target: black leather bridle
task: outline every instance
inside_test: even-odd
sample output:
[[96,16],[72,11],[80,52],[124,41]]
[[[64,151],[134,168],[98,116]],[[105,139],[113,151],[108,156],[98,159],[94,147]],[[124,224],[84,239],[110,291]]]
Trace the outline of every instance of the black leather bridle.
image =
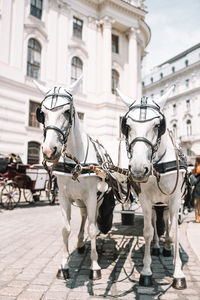
[[[152,151],[151,158],[151,162],[153,158],[159,147],[161,139],[161,136],[165,133],[166,129],[166,125],[165,116],[161,113],[160,108],[155,102],[155,105],[147,104],[147,99],[148,98],[144,97],[141,100],[141,104],[139,105],[135,105],[134,106],[135,102],[130,106],[128,111],[122,119],[122,125],[121,123],[122,133],[125,135],[126,141],[127,154],[129,159],[132,158],[133,153],[132,149],[133,145],[137,142],[143,142],[150,146]],[[152,144],[147,138],[143,137],[137,137],[131,141],[131,143],[128,142],[128,131],[129,129],[127,124],[126,123],[128,118],[129,118],[135,122],[142,123],[150,121],[154,119],[158,118],[161,120],[159,125],[158,128],[158,134],[157,139],[155,144]],[[146,119],[146,113],[147,109],[152,109],[159,113],[159,115],[149,119]],[[130,116],[129,117],[129,113],[136,109],[140,109],[140,119],[135,119]]]
[[[39,122],[43,124],[44,139],[45,141],[46,135],[48,130],[53,130],[59,133],[62,137],[62,144],[65,145],[67,141],[72,125],[74,116],[74,113],[73,98],[71,94],[65,90],[67,94],[59,93],[59,90],[56,94],[54,87],[54,93],[48,94],[45,97],[36,111],[36,117]],[[52,100],[51,106],[53,106],[53,102],[56,101],[57,101],[58,97],[62,97],[67,99],[68,101],[60,106],[70,105],[69,114],[69,121],[67,126],[65,129],[65,131],[62,131],[61,129],[54,125],[51,125],[45,126],[45,117],[43,111],[41,110],[42,106],[48,97],[49,99],[51,96]],[[44,105],[47,109],[51,110],[53,108],[48,108]],[[55,106],[58,107],[60,107],[59,106]]]

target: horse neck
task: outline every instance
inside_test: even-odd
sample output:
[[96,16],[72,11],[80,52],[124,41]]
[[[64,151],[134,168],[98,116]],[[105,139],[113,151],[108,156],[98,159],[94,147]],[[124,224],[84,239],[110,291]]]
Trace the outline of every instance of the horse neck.
[[81,126],[79,118],[76,112],[75,113],[73,123],[68,138],[65,152],[70,155],[76,157],[76,159],[80,162],[84,162],[87,157],[87,162],[92,162],[92,163],[96,162],[96,154],[93,148],[94,147],[89,146],[90,141],[89,140],[88,135],[86,134]]
[[175,155],[175,151],[174,146],[167,130],[166,133],[161,137],[161,141],[160,146],[157,153],[157,159],[159,159],[165,152],[165,154],[161,161],[163,162],[167,162],[175,160],[176,156]]
[[66,150],[67,154],[69,154],[76,157],[80,162],[83,161],[86,154],[87,148],[87,135],[86,135],[81,127],[81,126],[77,113],[75,112],[73,121],[67,141]]

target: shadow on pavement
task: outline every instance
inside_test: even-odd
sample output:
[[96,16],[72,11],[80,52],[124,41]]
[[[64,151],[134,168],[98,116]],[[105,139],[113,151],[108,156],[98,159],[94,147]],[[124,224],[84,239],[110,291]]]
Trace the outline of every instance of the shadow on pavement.
[[[163,257],[162,254],[158,257],[152,257],[152,267],[154,282],[154,286],[149,288],[139,286],[139,274],[143,265],[144,248],[143,231],[143,217],[138,215],[135,219],[134,225],[130,226],[125,226],[120,223],[114,223],[111,231],[106,235],[100,234],[97,239],[97,249],[99,257],[99,263],[102,269],[102,279],[95,281],[89,280],[90,256],[90,242],[86,241],[86,249],[85,253],[81,255],[74,251],[71,255],[69,263],[71,278],[66,282],[66,286],[71,289],[83,286],[87,286],[88,294],[95,297],[113,298],[124,299],[134,293],[137,299],[158,299],[167,292],[171,286],[173,270],[173,257]],[[188,256],[182,247],[180,250],[183,265],[187,263]],[[163,241],[161,241],[161,251],[163,246]]]

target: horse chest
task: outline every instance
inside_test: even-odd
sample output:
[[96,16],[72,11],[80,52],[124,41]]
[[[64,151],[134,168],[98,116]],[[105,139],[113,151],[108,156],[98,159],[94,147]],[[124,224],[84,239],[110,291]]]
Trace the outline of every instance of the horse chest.
[[77,181],[72,180],[71,176],[59,176],[58,179],[58,183],[59,189],[68,199],[72,201],[81,200],[86,200],[90,197],[91,193],[96,195],[98,178],[95,176],[81,176],[79,177],[79,181],[75,180]]

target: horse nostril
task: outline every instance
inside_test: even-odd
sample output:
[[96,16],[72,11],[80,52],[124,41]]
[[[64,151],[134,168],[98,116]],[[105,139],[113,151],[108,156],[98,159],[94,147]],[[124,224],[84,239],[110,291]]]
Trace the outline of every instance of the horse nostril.
[[56,154],[57,150],[57,147],[52,148],[54,149],[52,153],[52,156]]
[[145,175],[148,174],[149,170],[148,167],[143,168],[145,169],[144,175],[145,173]]

